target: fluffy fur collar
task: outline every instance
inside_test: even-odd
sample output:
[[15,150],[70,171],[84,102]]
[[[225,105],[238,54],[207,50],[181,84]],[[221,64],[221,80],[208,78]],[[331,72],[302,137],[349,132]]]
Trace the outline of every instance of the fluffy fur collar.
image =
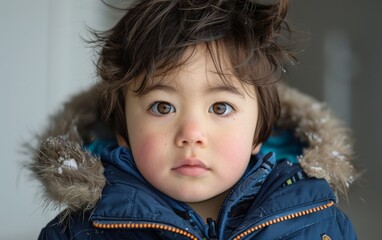
[[[47,204],[56,207],[66,207],[71,211],[91,209],[99,199],[106,181],[103,175],[103,167],[100,160],[83,151],[82,145],[94,138],[104,138],[110,135],[105,124],[99,120],[100,113],[98,107],[98,94],[92,89],[71,98],[58,113],[51,117],[50,124],[42,135],[38,136],[38,143],[37,147],[28,146],[28,151],[33,153],[32,159],[27,165],[34,175],[41,183],[44,190],[44,195]],[[282,105],[282,113],[278,125],[285,128],[294,129],[296,136],[303,142],[307,143],[308,147],[304,149],[303,155],[299,159],[301,165],[309,176],[321,178],[325,178],[331,185],[335,191],[346,194],[350,185],[355,179],[357,174],[351,162],[353,154],[352,145],[349,136],[349,132],[338,119],[333,116],[328,107],[314,99],[284,85],[280,84],[279,92]]]

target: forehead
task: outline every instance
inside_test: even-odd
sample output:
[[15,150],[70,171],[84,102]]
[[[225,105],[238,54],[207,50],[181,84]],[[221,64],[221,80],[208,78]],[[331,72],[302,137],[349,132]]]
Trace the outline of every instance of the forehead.
[[238,88],[248,88],[249,86],[235,76],[234,70],[224,49],[211,45],[198,45],[196,46],[187,48],[176,67],[159,69],[151,76],[146,74],[142,74],[133,81],[134,89],[141,88],[140,92],[143,94],[154,85],[161,84],[174,85],[178,85],[180,79],[195,78],[202,78],[206,80],[204,85],[234,86]]
[[[207,84],[215,84],[219,82],[227,84],[233,84],[234,82],[238,82],[233,73],[231,65],[228,62],[225,56],[224,52],[213,52],[202,45],[193,49],[189,49],[184,53],[180,64],[175,68],[163,74],[160,70],[154,77],[154,81],[177,82],[177,79],[181,79],[184,77],[190,76],[199,77],[205,79]],[[216,49],[212,49],[213,51]]]

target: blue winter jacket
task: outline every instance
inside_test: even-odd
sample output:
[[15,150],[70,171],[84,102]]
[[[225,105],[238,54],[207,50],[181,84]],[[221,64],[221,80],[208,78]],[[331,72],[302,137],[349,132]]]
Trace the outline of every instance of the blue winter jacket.
[[252,239],[269,240],[273,239],[346,240],[356,239],[356,234],[350,222],[343,212],[336,207],[336,197],[326,180],[307,177],[300,166],[289,161],[276,161],[275,154],[271,153],[261,157],[253,155],[250,165],[242,178],[232,190],[224,202],[217,219],[208,219],[206,224],[196,212],[187,205],[170,198],[155,189],[148,183],[144,179],[137,170],[130,151],[121,147],[109,147],[102,153],[102,159],[105,169],[106,185],[103,190],[102,196],[95,208],[87,212],[74,213],[64,221],[59,216],[47,225],[42,231],[39,240],[95,240],[108,239],[112,240],[135,239]]

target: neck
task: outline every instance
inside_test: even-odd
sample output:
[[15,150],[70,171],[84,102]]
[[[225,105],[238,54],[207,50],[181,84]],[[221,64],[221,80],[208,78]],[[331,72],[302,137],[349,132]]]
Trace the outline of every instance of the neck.
[[204,201],[199,202],[187,203],[187,204],[195,210],[202,218],[206,223],[207,219],[207,218],[211,218],[215,220],[217,220],[220,209],[223,203],[229,192],[229,190],[225,192],[212,198]]

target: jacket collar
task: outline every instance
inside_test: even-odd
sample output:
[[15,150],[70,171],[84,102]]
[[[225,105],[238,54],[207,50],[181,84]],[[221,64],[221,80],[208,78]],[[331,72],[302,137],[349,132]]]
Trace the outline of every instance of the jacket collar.
[[[114,223],[122,223],[139,221],[164,224],[187,230],[196,236],[207,236],[208,228],[200,217],[186,204],[175,200],[163,194],[150,185],[137,170],[131,153],[128,149],[111,145],[102,154],[102,160],[105,166],[105,175],[107,182],[103,192],[103,196],[97,204],[91,216],[91,221]],[[275,198],[272,194],[276,193],[287,179],[302,170],[299,166],[286,163],[276,163],[275,155],[270,153],[262,157],[253,156],[250,165],[242,178],[234,187],[224,202],[220,213],[218,225],[220,231],[219,236],[230,234],[226,229],[235,229],[244,220],[256,221],[260,216],[265,217],[265,213],[270,214],[292,205],[300,205],[312,200],[300,198],[296,201],[290,201],[289,196],[287,201],[280,201],[285,203],[289,202],[286,207],[279,203],[275,206],[269,199]],[[315,200],[319,201],[330,196],[331,191],[328,186],[324,197],[321,190],[320,196],[313,192],[313,195],[317,195]],[[264,212],[259,214],[259,209]]]
[[[206,235],[208,228],[198,214],[186,204],[175,200],[161,193],[149,184],[138,171],[130,151],[123,147],[118,147],[114,145],[109,145],[102,154],[101,157],[105,167],[104,173],[107,183],[104,188],[103,193],[92,214],[91,221],[114,221],[115,223],[130,222],[137,220],[164,224],[177,227],[183,229],[193,229],[195,235]],[[241,180],[235,186],[225,201],[219,216],[220,221],[220,225],[224,225],[228,220],[231,210],[240,204],[240,200],[252,198],[259,192],[260,187],[274,167],[275,161],[274,155],[270,154],[259,160],[257,156],[253,156],[250,165]]]

